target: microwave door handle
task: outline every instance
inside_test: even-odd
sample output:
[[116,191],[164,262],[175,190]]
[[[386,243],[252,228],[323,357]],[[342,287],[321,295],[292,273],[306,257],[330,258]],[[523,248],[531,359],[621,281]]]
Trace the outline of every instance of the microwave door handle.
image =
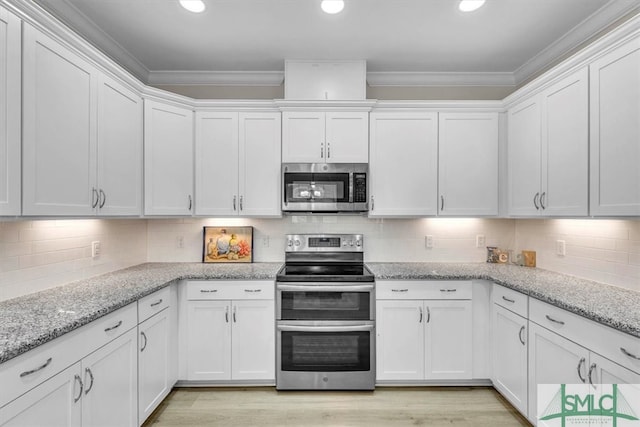
[[362,325],[340,326],[311,326],[293,325],[278,325],[277,328],[280,331],[317,332],[341,332],[364,331],[371,331],[374,329],[374,325],[370,324],[366,324]]
[[370,291],[374,290],[374,285],[331,285],[327,286],[317,285],[293,285],[277,284],[277,291],[292,291],[315,292],[347,292]]

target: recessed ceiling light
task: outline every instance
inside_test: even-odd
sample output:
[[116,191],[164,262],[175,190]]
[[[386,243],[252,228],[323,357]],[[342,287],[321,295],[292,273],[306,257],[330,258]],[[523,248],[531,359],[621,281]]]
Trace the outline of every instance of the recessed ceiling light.
[[327,13],[330,14],[336,14],[340,12],[344,9],[344,0],[322,0],[321,5],[322,10]]
[[201,0],[179,0],[180,5],[187,10],[194,13],[199,13],[203,12],[206,8],[205,3]]
[[485,0],[461,0],[459,4],[459,10],[460,10],[464,12],[470,12],[482,7],[485,2]]

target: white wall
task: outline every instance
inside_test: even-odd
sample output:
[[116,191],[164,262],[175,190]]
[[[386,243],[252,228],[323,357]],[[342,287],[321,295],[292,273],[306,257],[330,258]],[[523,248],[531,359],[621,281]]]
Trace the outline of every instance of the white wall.
[[[147,232],[146,221],[142,220],[51,220],[0,222],[0,301],[52,287],[72,281],[90,277],[145,262],[147,257],[146,248]],[[99,258],[91,259],[91,241],[100,241],[102,252]]]
[[[537,251],[537,266],[546,269],[635,290],[640,292],[640,219],[626,220],[595,220],[543,219],[539,220],[515,220],[516,250],[530,249]],[[556,255],[556,240],[564,240],[566,244],[566,256]]]

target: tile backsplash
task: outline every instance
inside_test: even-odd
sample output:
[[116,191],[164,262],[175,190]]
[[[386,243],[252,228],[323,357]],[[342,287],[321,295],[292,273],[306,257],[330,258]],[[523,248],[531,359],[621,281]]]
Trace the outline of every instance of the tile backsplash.
[[[421,219],[370,219],[360,216],[290,216],[279,219],[223,219],[217,218],[49,220],[0,222],[0,301],[144,262],[200,262],[202,258],[202,226],[217,226],[250,225],[254,227],[254,261],[259,262],[282,262],[284,258],[285,233],[361,233],[365,235],[365,260],[369,262],[389,261],[408,262],[485,262],[486,248],[476,248],[476,235],[486,236],[486,246],[537,251],[537,267],[640,291],[640,220],[496,219],[429,218]],[[101,241],[102,253],[96,260],[91,257],[91,241]],[[556,254],[556,240],[565,240],[566,253],[563,257]],[[433,236],[433,248],[426,248],[425,239],[427,235]]]

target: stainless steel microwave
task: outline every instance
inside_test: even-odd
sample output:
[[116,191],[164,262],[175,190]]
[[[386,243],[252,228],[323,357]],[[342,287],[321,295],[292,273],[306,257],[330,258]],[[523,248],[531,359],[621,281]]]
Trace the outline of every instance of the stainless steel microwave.
[[286,213],[298,212],[321,213],[356,213],[365,212],[369,209],[367,203],[368,191],[367,184],[368,164],[283,163],[282,168],[282,210]]

